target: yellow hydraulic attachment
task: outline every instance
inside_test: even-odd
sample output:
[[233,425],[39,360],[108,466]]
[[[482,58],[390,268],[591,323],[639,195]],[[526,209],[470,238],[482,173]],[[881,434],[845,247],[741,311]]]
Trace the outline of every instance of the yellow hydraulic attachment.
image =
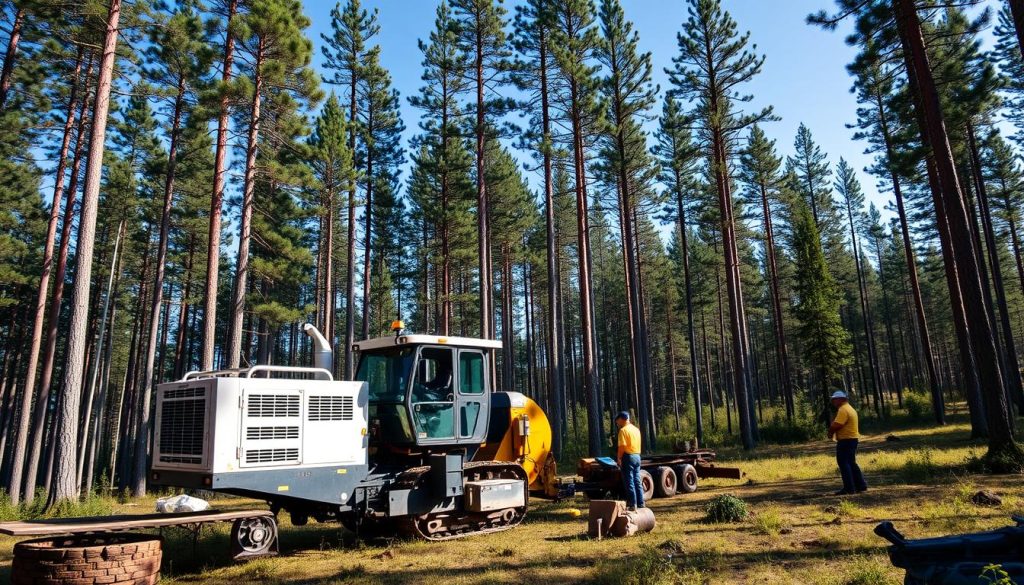
[[[491,460],[496,461],[517,462],[523,467],[529,478],[531,492],[548,497],[556,497],[559,492],[557,481],[557,463],[551,451],[552,441],[552,430],[546,415],[539,405],[530,398],[517,394],[512,394],[513,398],[507,421],[502,418],[501,423],[508,424],[507,429],[499,441],[493,441],[483,444],[474,459],[484,461]],[[492,426],[498,422],[492,418]]]

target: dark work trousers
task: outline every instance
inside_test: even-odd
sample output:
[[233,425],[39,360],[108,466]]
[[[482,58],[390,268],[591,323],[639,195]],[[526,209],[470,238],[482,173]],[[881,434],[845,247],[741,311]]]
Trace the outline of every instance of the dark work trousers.
[[858,446],[858,439],[841,439],[837,441],[836,452],[837,463],[842,477],[844,491],[851,493],[863,491],[867,489],[867,485],[860,468],[856,461],[856,454]]
[[641,460],[639,454],[624,454],[622,458],[621,471],[625,498],[628,506],[640,508],[644,506],[643,486],[640,477],[640,464]]

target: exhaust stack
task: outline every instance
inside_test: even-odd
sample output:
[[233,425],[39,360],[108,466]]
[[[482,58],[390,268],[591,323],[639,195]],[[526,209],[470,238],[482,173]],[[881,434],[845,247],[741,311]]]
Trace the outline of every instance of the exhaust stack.
[[304,333],[312,339],[314,347],[314,366],[328,371],[333,373],[333,351],[328,341],[320,331],[312,323],[305,323],[303,326]]

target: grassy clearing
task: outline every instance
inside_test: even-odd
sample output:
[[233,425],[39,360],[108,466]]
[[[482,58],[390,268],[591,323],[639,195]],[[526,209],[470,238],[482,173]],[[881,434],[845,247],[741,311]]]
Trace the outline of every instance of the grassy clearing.
[[[709,480],[695,494],[651,502],[659,524],[654,532],[628,539],[591,540],[586,537],[585,500],[555,503],[534,500],[524,525],[510,532],[441,543],[383,540],[361,543],[334,524],[292,527],[281,517],[282,556],[236,565],[228,558],[228,525],[206,528],[196,548],[185,531],[165,530],[164,582],[172,584],[378,584],[435,583],[484,585],[528,582],[669,585],[748,583],[840,585],[881,585],[902,583],[902,573],[888,564],[884,542],[871,532],[877,521],[892,520],[907,536],[918,537],[986,529],[1009,524],[1010,514],[1024,512],[1024,487],[1019,476],[970,475],[965,462],[984,453],[984,444],[968,440],[968,427],[961,423],[938,429],[914,428],[881,429],[865,440],[859,459],[872,488],[865,494],[840,498],[830,496],[839,484],[832,445],[822,440],[800,445],[765,446],[750,454],[731,447],[719,450],[721,460],[741,466],[749,476],[745,481]],[[717,495],[732,494],[746,502],[749,513],[742,521],[717,524],[705,522],[707,506]],[[102,500],[102,511],[141,513],[153,510],[154,497],[138,501]],[[969,500],[979,488],[994,491],[1004,498],[999,507],[978,507]],[[0,583],[9,575],[13,539],[0,538]],[[260,503],[224,498],[215,502],[218,508],[256,506]],[[900,440],[885,440],[892,431]]]

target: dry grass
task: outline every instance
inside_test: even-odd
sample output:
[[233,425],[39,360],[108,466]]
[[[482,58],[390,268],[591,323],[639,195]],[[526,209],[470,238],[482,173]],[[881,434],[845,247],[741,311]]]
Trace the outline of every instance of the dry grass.
[[[207,529],[194,552],[188,534],[168,532],[164,564],[165,583],[330,584],[444,583],[448,584],[579,583],[695,584],[710,583],[805,583],[827,585],[876,585],[902,583],[902,573],[888,564],[884,542],[871,532],[877,521],[892,520],[907,536],[916,537],[984,529],[1008,524],[1010,514],[1020,511],[1024,489],[1019,477],[965,475],[962,465],[969,457],[983,453],[983,445],[967,440],[968,428],[963,424],[936,429],[897,430],[902,441],[886,442],[882,435],[866,439],[859,459],[872,487],[866,494],[842,498],[829,495],[839,486],[831,444],[824,442],[797,446],[765,447],[750,455],[731,450],[720,454],[722,460],[738,463],[748,474],[749,481],[712,480],[703,483],[696,494],[651,502],[659,524],[653,533],[623,540],[588,540],[585,517],[573,517],[570,509],[586,510],[585,500],[556,503],[533,500],[526,523],[513,531],[441,543],[401,541],[357,542],[335,524],[294,528],[281,516],[282,557],[234,565],[227,556],[227,525]],[[743,522],[720,525],[702,523],[708,500],[722,493],[733,493],[749,503],[752,516]],[[970,503],[970,495],[982,487],[1002,494],[1003,506],[982,509]],[[0,537],[0,582],[6,582],[14,540]],[[118,511],[149,511],[152,499],[118,506]],[[225,500],[218,507],[256,505],[252,502]]]

